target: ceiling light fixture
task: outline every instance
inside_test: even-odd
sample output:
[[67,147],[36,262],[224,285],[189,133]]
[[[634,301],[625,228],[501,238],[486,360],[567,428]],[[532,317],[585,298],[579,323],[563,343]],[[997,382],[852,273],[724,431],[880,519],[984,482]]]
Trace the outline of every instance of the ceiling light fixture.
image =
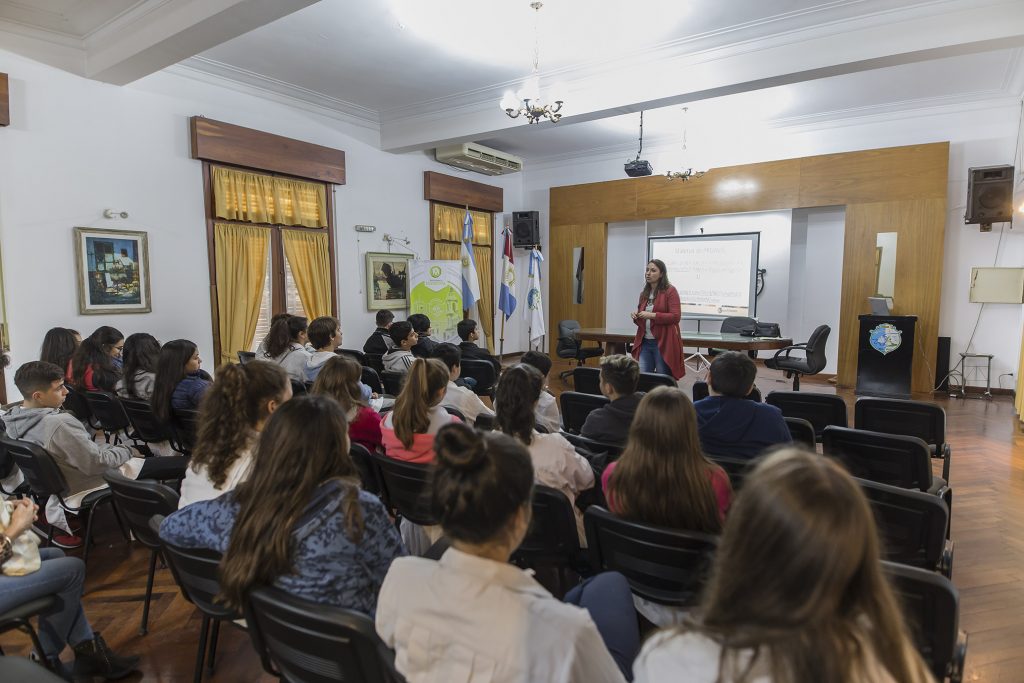
[[[691,167],[681,171],[672,171],[666,172],[666,177],[671,180],[680,180],[685,181],[702,177],[707,172],[703,171],[694,171]],[[682,149],[685,154],[687,148],[687,139],[686,116],[688,111],[688,107],[682,107],[684,124],[683,129],[683,139]]]
[[563,104],[563,100],[555,99],[553,104],[545,104],[540,95],[539,62],[539,11],[543,6],[543,2],[531,2],[530,7],[535,10],[534,35],[533,69],[530,77],[526,81],[521,89],[515,95],[510,91],[506,92],[501,101],[500,106],[510,118],[517,118],[521,115],[525,115],[529,124],[537,123],[546,118],[553,122],[557,122],[562,116],[559,112]]

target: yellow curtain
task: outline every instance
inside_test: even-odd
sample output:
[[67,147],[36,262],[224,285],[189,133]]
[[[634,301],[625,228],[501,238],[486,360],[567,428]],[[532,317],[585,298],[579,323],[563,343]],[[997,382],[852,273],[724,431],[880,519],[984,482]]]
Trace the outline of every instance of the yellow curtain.
[[[466,208],[434,203],[434,217],[433,236],[435,241],[440,240],[454,242],[462,242],[463,223]],[[477,211],[470,211],[473,222],[473,245],[492,245],[491,213]]]
[[237,351],[249,349],[256,330],[262,300],[270,239],[269,228],[216,223],[214,238],[217,294],[221,355],[218,364],[237,362]]
[[1015,394],[1015,408],[1020,420],[1024,423],[1024,332],[1022,332],[1022,346],[1019,361]]
[[[480,320],[478,321],[483,329],[489,350],[493,351],[493,301],[494,295],[492,239],[492,214],[484,212],[470,211],[473,221],[473,255],[481,290],[481,295],[478,305]],[[462,225],[466,209],[442,204],[435,203],[433,234],[435,240],[433,258],[445,260],[460,260],[462,231]]]
[[302,305],[310,319],[318,317],[335,315],[331,289],[331,257],[327,232],[322,231],[282,230],[281,234],[286,258],[288,259]]
[[215,202],[215,216],[223,219],[284,225],[295,225],[307,227],[326,227],[328,223],[326,204],[326,187],[323,183],[306,182],[214,166],[212,183]]

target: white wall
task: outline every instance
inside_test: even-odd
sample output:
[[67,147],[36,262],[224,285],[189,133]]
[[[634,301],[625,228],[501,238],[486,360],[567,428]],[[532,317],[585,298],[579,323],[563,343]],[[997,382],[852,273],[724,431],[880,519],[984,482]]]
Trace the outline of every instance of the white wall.
[[832,374],[837,372],[838,346],[842,276],[842,268],[835,265],[842,264],[844,250],[845,214],[843,207],[824,207],[820,208],[794,210],[792,227],[793,239],[790,260],[789,328],[783,332],[799,343],[806,341],[817,326],[824,324],[832,328],[826,346],[827,362],[823,372]]
[[606,272],[606,320],[608,328],[619,329],[631,332],[636,330],[629,317],[629,313],[636,309],[638,297],[643,286],[643,274],[647,256],[647,243],[648,225],[643,221],[633,222],[612,223],[608,224],[608,240]]
[[[12,126],[0,130],[0,241],[14,366],[36,358],[44,332],[52,326],[74,327],[86,335],[101,323],[117,326],[124,334],[147,330],[163,341],[181,337],[196,341],[207,367],[214,366],[201,165],[189,157],[188,116],[201,115],[346,151],[347,184],[336,188],[339,305],[346,344],[359,347],[373,328],[373,314],[365,310],[363,252],[387,250],[381,238],[385,232],[407,237],[420,257],[429,258],[429,206],[422,196],[423,170],[456,173],[421,153],[397,155],[381,152],[367,130],[315,113],[169,73],[160,73],[123,88],[87,80],[0,50],[0,70],[11,74]],[[74,275],[72,233],[73,226],[145,230],[149,233],[153,313],[144,315],[78,316]],[[520,176],[488,178],[470,173],[469,178],[504,187],[507,211],[523,209]],[[522,318],[517,312],[506,328],[506,348],[525,345]],[[110,220],[101,217],[106,207],[130,212],[129,220]],[[371,234],[354,233],[354,224],[375,224],[379,230]],[[8,399],[20,397],[8,372]],[[500,237],[495,246],[495,274],[502,254]],[[521,259],[522,277],[525,282],[525,257]]]

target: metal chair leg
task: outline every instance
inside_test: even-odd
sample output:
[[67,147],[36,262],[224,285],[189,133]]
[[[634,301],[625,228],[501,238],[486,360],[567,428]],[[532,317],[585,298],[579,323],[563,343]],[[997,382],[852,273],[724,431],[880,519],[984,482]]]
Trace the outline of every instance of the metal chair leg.
[[90,544],[92,541],[92,527],[96,509],[96,504],[94,504],[87,510],[79,510],[80,514],[84,512],[87,516],[85,534],[83,540],[83,563],[87,563]]
[[127,543],[131,544],[131,536],[121,516],[115,499],[111,496],[110,501],[112,510],[118,524],[120,530]]
[[210,643],[207,664],[207,671],[211,676],[214,671],[215,660],[221,622],[220,620],[214,620],[212,626],[212,632],[210,638]]
[[158,550],[153,549],[151,553],[145,598],[140,631],[140,635],[146,635],[148,631],[148,618],[156,567],[156,562],[158,554]]
[[201,683],[203,672],[203,663],[205,658],[207,641],[209,634],[210,618],[204,615],[201,628],[194,673],[194,683]]

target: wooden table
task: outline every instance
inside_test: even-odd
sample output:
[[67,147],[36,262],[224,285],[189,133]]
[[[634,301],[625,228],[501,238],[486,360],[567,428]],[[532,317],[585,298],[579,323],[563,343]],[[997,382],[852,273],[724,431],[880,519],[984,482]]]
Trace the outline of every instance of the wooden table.
[[[793,344],[793,340],[789,338],[748,337],[735,333],[711,333],[682,331],[683,347],[698,347],[745,351],[770,350],[782,349]],[[604,328],[582,328],[576,332],[576,338],[581,341],[593,341],[603,344],[606,355],[625,353],[626,343],[632,343],[635,337],[635,330]]]

